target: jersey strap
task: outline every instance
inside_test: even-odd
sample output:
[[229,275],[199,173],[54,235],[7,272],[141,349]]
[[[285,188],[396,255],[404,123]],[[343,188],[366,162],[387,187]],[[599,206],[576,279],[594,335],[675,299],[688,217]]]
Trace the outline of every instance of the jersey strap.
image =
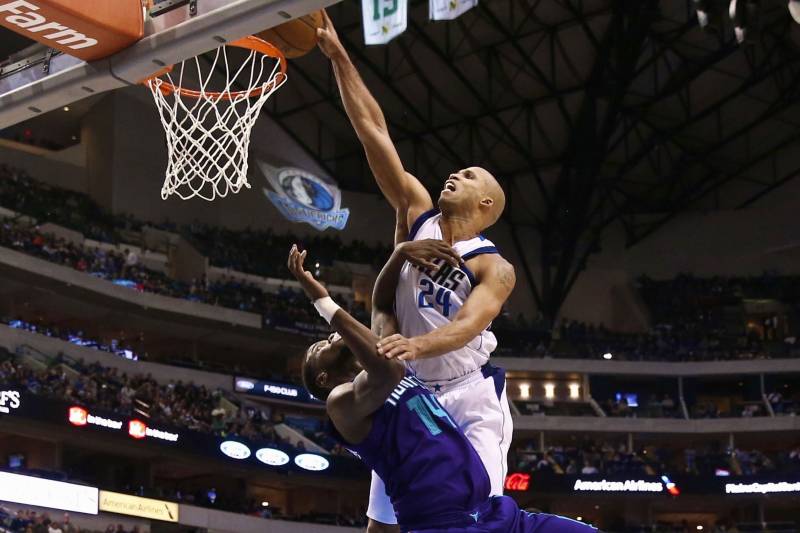
[[477,256],[487,254],[500,254],[499,250],[494,245],[491,241],[487,241],[486,239],[481,239],[487,243],[487,245],[469,249],[470,247],[475,245],[477,238],[469,241],[458,243],[456,247],[462,249],[466,248],[468,251],[461,253],[462,261],[460,268],[467,276],[473,288],[477,286],[478,282],[473,272],[466,266],[466,261]]
[[466,275],[469,281],[472,288],[476,287],[478,284],[477,280],[473,272],[467,266],[463,258],[459,267]]
[[415,238],[421,227],[426,221],[440,213],[438,208],[434,208],[421,214],[415,221],[409,231],[408,241],[412,241],[416,239]]
[[493,245],[488,246],[484,246],[470,251],[462,255],[462,260],[466,261],[476,256],[484,254],[500,254],[499,250]]

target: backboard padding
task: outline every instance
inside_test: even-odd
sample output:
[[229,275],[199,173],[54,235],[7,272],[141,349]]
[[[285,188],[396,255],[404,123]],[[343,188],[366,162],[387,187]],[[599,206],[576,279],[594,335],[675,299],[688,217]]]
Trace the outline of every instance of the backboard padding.
[[39,65],[0,80],[0,129],[95,94],[138,83],[161,68],[214,49],[223,43],[273,27],[285,21],[334,4],[341,0],[197,0],[197,15],[190,16],[188,4],[147,21],[144,38],[133,46],[109,58],[88,64],[66,55],[53,56],[48,74]]

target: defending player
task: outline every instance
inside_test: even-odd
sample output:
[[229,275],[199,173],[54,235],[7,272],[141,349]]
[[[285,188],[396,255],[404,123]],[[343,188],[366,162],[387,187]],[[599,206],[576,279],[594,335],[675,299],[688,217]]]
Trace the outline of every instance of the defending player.
[[[582,523],[553,515],[528,513],[519,509],[513,499],[503,496],[489,497],[490,481],[481,460],[462,431],[429,390],[398,359],[387,359],[378,353],[376,347],[377,336],[337,306],[325,290],[302,265],[306,255],[294,246],[290,252],[288,266],[320,313],[338,333],[314,344],[307,350],[303,363],[303,378],[306,386],[313,395],[324,400],[338,439],[384,479],[402,531],[427,533],[471,531],[490,533],[590,533],[597,530]],[[394,318],[391,308],[394,286],[406,257],[402,248],[394,253],[381,274],[373,298],[373,320],[390,328]],[[427,246],[427,242],[410,244]]]
[[[501,187],[490,173],[480,167],[470,167],[451,174],[445,183],[435,211],[431,197],[419,181],[405,170],[389,135],[383,113],[363,82],[340,42],[327,14],[324,27],[318,30],[321,50],[331,59],[346,111],[363,146],[379,186],[397,213],[396,241],[423,239],[441,239],[452,246],[460,256],[458,265],[439,264],[434,268],[421,269],[408,264],[402,268],[395,301],[399,333],[379,341],[380,354],[406,361],[417,377],[429,387],[462,428],[482,459],[490,478],[492,495],[501,495],[507,467],[506,458],[512,436],[512,421],[506,396],[504,371],[487,365],[490,355],[496,346],[496,338],[487,328],[499,313],[515,284],[515,270],[480,233],[498,220],[504,209],[505,197]],[[395,517],[379,477],[373,475],[369,506],[370,532],[394,531]]]

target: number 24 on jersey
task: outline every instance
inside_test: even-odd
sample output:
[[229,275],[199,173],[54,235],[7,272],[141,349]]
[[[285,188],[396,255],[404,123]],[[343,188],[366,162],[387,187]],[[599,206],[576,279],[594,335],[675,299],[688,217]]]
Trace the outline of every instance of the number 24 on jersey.
[[437,288],[430,279],[424,278],[420,282],[420,291],[418,294],[418,306],[420,309],[429,308],[435,308],[444,316],[449,318],[451,311],[451,299],[452,291],[441,287]]

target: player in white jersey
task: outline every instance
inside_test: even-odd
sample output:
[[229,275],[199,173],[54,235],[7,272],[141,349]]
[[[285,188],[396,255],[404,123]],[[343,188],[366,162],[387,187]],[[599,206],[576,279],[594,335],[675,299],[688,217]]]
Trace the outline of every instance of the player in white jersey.
[[[435,269],[422,269],[407,262],[403,267],[396,291],[395,311],[400,331],[407,337],[421,336],[449,324],[467,300],[477,282],[475,276],[463,262],[481,254],[498,254],[497,250],[493,243],[482,236],[454,243],[453,248],[463,263],[457,269],[446,263]],[[414,358],[409,360],[409,365],[418,376],[424,376],[427,381],[446,382],[457,379],[486,364],[497,343],[495,336],[489,329],[485,329],[464,346],[450,351],[445,356],[433,358]],[[409,240],[443,239],[440,223],[442,215],[435,209],[419,217],[409,236]],[[393,345],[392,339],[387,339],[387,349]]]
[[[370,166],[382,191],[397,213],[395,241],[439,238],[454,248],[462,260],[455,266],[443,261],[420,268],[405,264],[396,290],[395,309],[400,333],[379,341],[378,349],[385,357],[405,360],[456,420],[480,455],[491,481],[493,495],[501,495],[507,466],[506,458],[512,435],[512,422],[505,390],[504,372],[487,364],[497,340],[488,329],[493,319],[498,315],[516,283],[514,269],[480,233],[499,219],[505,206],[505,194],[495,178],[483,168],[471,167],[452,173],[446,180],[435,211],[431,196],[420,182],[405,170],[389,134],[382,111],[360,77],[339,40],[329,18],[325,14],[325,27],[318,30],[320,48],[331,60],[346,111],[366,153]],[[379,478],[373,474],[368,513],[370,533],[399,531],[392,507]]]

